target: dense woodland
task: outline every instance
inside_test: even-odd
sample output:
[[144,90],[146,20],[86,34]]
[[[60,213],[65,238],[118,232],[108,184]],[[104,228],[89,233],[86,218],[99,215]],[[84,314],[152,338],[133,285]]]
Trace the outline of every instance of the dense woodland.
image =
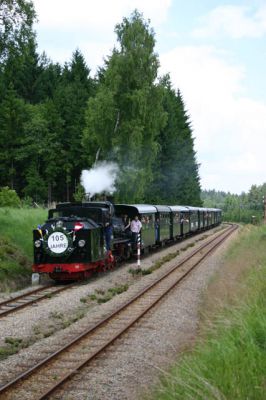
[[224,215],[224,219],[232,221],[243,222],[250,223],[248,222],[257,223],[263,218],[264,210],[264,199],[266,195],[266,182],[262,185],[252,185],[250,189],[247,193],[244,192],[239,195],[223,192],[224,191],[206,190],[202,191],[202,195],[203,205],[206,207],[213,207],[222,208]]
[[155,51],[155,33],[148,23],[137,10],[115,27],[117,42],[111,54],[106,57],[103,64],[93,77],[83,54],[78,50],[74,51],[71,60],[63,65],[52,62],[46,54],[39,54],[33,24],[37,17],[31,0],[2,0],[0,4],[0,187],[8,187],[15,190],[21,198],[43,203],[72,200],[83,194],[79,184],[82,169],[88,169],[95,163],[96,153],[99,160],[116,161],[120,169],[115,201],[173,203],[201,205],[199,176],[191,126],[181,93],[173,88],[169,76],[158,77],[159,59]]

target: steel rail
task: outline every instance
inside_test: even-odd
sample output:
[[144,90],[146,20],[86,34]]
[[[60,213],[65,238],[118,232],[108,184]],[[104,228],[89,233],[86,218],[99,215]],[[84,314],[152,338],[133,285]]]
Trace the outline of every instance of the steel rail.
[[12,298],[12,297],[4,301],[0,302],[0,308],[6,304],[10,303],[12,301],[16,301],[23,298],[27,295],[29,295],[37,293],[41,290],[46,289],[44,288],[49,288],[54,285],[52,284],[44,287],[40,287],[31,291],[30,292],[19,295]]
[[[0,303],[0,318],[4,317],[14,312],[24,308],[30,305],[38,302],[48,298],[49,295],[53,295],[59,293],[72,287],[75,284],[72,284],[65,286],[56,287],[56,285],[52,284],[44,287],[41,287],[31,291],[15,297],[6,300]],[[46,292],[42,295],[38,296],[38,293],[42,292]],[[21,303],[20,300],[26,300]],[[35,295],[37,297],[30,298]]]
[[[48,293],[44,295],[30,300],[30,299],[24,303],[19,303],[16,307],[16,305],[12,306],[12,304],[25,299],[41,292],[49,289],[55,287],[55,285],[53,284],[48,284],[47,286],[38,288],[31,291],[27,293],[22,294],[18,296],[13,297],[1,302],[0,303],[0,319],[16,311],[24,308],[28,306],[29,305],[36,303],[46,298],[50,293]],[[50,292],[52,293],[50,294],[58,293],[67,289],[73,286],[75,283],[65,286],[61,287],[56,291]],[[3,310],[1,310],[2,307],[9,307],[11,308],[6,308]]]
[[74,374],[98,355],[134,324],[153,307],[168,293],[179,283],[204,259],[220,245],[230,235],[238,228],[234,225],[217,235],[206,243],[202,245],[187,256],[176,265],[163,274],[156,280],[139,292],[129,300],[116,309],[109,315],[81,334],[57,351],[53,353],[11,381],[1,387],[0,388],[0,398],[3,398],[2,395],[11,389],[47,364],[61,354],[69,349],[90,334],[97,330],[130,305],[169,276],[181,266],[212,244],[215,241],[214,245],[196,261],[188,271],[183,274],[180,278],[175,281],[156,299],[129,323],[126,327],[122,329],[106,342],[87,359],[83,361],[71,371],[66,373],[63,377],[38,398],[38,400],[42,400],[46,398],[55,391]]

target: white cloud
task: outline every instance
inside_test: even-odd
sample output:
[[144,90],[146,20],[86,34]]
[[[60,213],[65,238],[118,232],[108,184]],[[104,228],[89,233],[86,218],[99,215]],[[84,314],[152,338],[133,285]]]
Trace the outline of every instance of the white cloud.
[[115,43],[115,39],[114,28],[116,24],[121,22],[123,17],[128,17],[135,8],[143,13],[145,19],[151,18],[151,26],[157,30],[161,24],[165,22],[172,2],[172,0],[77,0],[33,0],[38,16],[38,21],[36,28],[38,36],[39,50],[46,51],[53,60],[62,63],[70,59],[74,50],[78,48],[83,52],[90,68],[95,72],[97,67],[102,64],[102,59],[109,54]]
[[208,13],[207,16],[200,18],[201,24],[202,26],[192,32],[192,36],[201,38],[206,37],[213,37],[217,35],[225,35],[235,39],[247,37],[255,38],[260,37],[266,34],[266,4],[256,9],[253,13],[251,8],[244,6],[226,5],[224,6],[219,6]]
[[198,161],[203,164],[200,170],[203,188],[214,188],[240,192],[247,189],[254,183],[262,183],[265,179],[266,121],[266,103],[260,102],[247,97],[244,85],[245,71],[242,66],[230,65],[224,60],[225,54],[211,47],[201,46],[183,46],[174,49],[168,53],[161,56],[162,72],[170,72],[174,85],[180,88],[193,123],[196,149],[198,153]]
[[144,16],[151,18],[155,25],[159,24],[165,21],[169,8],[171,4],[171,0],[94,0],[33,0],[39,19],[39,23],[41,27],[64,30],[65,29],[69,30],[84,29],[95,29],[98,31],[106,31],[113,28],[116,23],[120,22],[123,16],[128,16],[135,8],[144,13]]

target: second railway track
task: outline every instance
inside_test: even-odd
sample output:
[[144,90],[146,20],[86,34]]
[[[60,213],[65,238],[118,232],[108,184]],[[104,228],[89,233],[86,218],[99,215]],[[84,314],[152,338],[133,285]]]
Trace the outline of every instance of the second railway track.
[[146,287],[107,316],[58,350],[5,384],[0,387],[0,399],[11,400],[21,399],[34,400],[46,399],[56,392],[81,369],[87,365],[133,325],[188,275],[203,260],[211,253],[231,235],[237,227],[233,225],[227,229],[202,245],[169,270],[161,274],[161,276]]
[[57,285],[51,284],[53,285],[48,285],[44,287],[41,287],[24,294],[8,299],[4,301],[0,302],[0,319],[12,313],[41,301],[47,299],[56,294],[71,288],[74,284],[62,285]]

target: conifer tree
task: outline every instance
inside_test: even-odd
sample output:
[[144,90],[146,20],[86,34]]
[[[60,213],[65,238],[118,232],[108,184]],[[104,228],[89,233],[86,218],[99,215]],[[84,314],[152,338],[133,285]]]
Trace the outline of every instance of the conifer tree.
[[181,191],[179,196],[181,204],[190,204],[196,206],[202,205],[200,194],[201,193],[199,172],[198,171],[199,165],[197,164],[196,155],[194,148],[194,137],[193,139],[191,124],[189,118],[185,109],[184,103],[180,91],[178,90],[176,99],[179,111],[177,117],[179,129],[181,130],[182,134],[181,153],[180,162],[179,164],[183,182],[180,187]]
[[6,88],[11,84],[16,91],[18,96],[22,98],[26,101],[35,104],[41,101],[38,84],[42,71],[42,67],[40,64],[40,58],[37,52],[37,45],[34,37],[30,37],[27,43],[23,43],[22,47],[19,52],[10,51],[10,52],[4,64],[4,77]]
[[89,77],[90,70],[87,66],[84,58],[80,51],[76,50],[73,54],[70,64],[65,64],[60,83],[57,88],[54,95],[54,103],[57,110],[63,123],[63,129],[59,138],[61,145],[61,158],[60,162],[62,166],[62,175],[64,176],[65,194],[61,193],[64,199],[69,200],[75,191],[75,187],[79,182],[80,174],[84,164],[83,151],[81,141],[85,123],[85,110],[88,99],[94,92],[94,85],[93,80]]
[[27,118],[26,106],[24,101],[17,97],[16,91],[11,86],[6,92],[4,97],[0,105],[0,182],[0,186],[8,186],[12,189],[20,189],[20,185],[21,169],[18,160],[18,151],[20,147],[24,132],[23,126]]
[[161,131],[158,140],[160,148],[156,162],[153,169],[154,173],[154,179],[146,196],[151,203],[201,205],[199,179],[193,140],[189,119],[186,114],[181,94],[173,89],[171,83],[169,76],[165,76],[161,81],[161,84],[164,88],[164,94],[163,103],[164,109],[167,113],[167,124]]

